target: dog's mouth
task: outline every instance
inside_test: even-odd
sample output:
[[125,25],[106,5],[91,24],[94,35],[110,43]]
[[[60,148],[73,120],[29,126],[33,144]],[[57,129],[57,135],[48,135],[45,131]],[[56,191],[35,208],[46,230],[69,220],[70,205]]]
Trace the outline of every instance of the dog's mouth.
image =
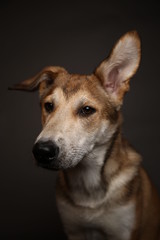
[[70,161],[74,159],[70,158],[72,159],[67,159],[64,157],[63,157],[61,158],[52,159],[52,160],[48,162],[47,160],[46,162],[46,158],[40,159],[43,161],[40,161],[35,158],[37,166],[50,170],[56,171],[61,170],[66,170],[72,168],[73,168],[79,163],[81,159],[78,161]]
[[50,170],[56,171],[61,170],[62,170],[62,167],[58,166],[54,164],[42,163],[35,161],[37,162],[37,166],[40,167]]

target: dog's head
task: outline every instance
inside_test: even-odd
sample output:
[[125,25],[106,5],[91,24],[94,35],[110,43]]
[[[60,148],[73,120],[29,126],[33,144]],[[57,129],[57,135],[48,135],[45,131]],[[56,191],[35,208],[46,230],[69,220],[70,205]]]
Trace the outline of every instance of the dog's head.
[[34,77],[12,87],[12,89],[29,91],[33,91],[39,89],[41,107],[42,109],[42,118],[43,128],[35,143],[33,149],[33,153],[39,165],[43,167],[57,169],[64,169],[75,166],[97,147],[103,145],[107,145],[117,128],[119,123],[119,113],[123,100],[124,94],[129,90],[129,80],[134,74],[139,66],[140,58],[140,41],[136,32],[129,32],[122,37],[115,45],[109,57],[98,66],[92,75],[87,75],[69,74],[64,68],[58,67],[47,67]]

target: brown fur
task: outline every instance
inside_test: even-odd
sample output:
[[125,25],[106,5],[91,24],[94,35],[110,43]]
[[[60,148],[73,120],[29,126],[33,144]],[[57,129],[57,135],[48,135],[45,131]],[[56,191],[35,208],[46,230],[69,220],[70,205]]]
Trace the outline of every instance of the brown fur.
[[[82,240],[86,239],[99,240],[160,240],[160,201],[158,195],[145,171],[141,166],[141,157],[129,144],[122,136],[121,132],[122,118],[120,109],[123,102],[124,95],[129,89],[129,81],[136,71],[140,61],[140,41],[136,32],[129,32],[120,39],[114,47],[109,57],[101,63],[92,75],[87,75],[69,74],[65,69],[58,67],[50,67],[46,68],[32,79],[23,82],[14,86],[13,89],[32,91],[39,87],[42,115],[43,129],[36,141],[48,139],[56,143],[60,148],[60,153],[56,160],[56,168],[60,169],[57,183],[57,204],[64,226],[64,228],[70,240]],[[93,107],[94,113],[87,115],[82,115],[85,106]],[[46,112],[45,105],[46,102],[53,103],[53,109],[51,113]]]

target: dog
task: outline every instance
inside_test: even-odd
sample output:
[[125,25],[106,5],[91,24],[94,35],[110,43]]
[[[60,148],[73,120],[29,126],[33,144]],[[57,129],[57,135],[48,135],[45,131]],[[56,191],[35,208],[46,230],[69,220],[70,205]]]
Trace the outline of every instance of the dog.
[[18,90],[33,91],[39,89],[40,103],[42,110],[42,119],[43,129],[37,138],[33,147],[33,154],[38,165],[48,169],[59,170],[58,175],[56,191],[57,204],[64,228],[69,240],[102,240],[106,239],[111,240],[160,240],[160,201],[158,195],[147,174],[141,166],[141,157],[130,145],[123,137],[121,132],[122,120],[121,108],[125,94],[129,89],[129,83],[131,78],[136,72],[140,63],[141,53],[141,45],[139,36],[136,31],[131,31],[122,36],[114,46],[109,57],[102,61],[91,75],[70,74],[64,68],[56,66],[46,67],[34,77],[13,86],[12,89]]

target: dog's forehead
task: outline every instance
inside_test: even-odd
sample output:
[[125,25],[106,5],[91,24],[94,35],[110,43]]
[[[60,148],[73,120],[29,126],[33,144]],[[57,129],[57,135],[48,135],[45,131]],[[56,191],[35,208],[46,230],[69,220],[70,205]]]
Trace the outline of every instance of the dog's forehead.
[[[88,75],[70,74],[66,73],[64,74],[59,74],[55,80],[54,83],[47,93],[45,97],[48,95],[54,94],[56,91],[57,93],[56,89],[60,89],[66,99],[72,98],[72,96],[74,96],[79,92],[85,92],[93,96],[93,97],[97,95],[98,94],[96,94],[100,85],[100,84],[97,78],[93,75]],[[61,92],[59,91],[58,91],[59,93]]]
[[87,79],[87,77],[85,76],[81,77],[83,76],[78,76],[72,75],[74,76],[70,76],[70,77],[65,83],[62,88],[63,91],[66,96],[66,97],[70,97],[71,95],[75,94],[86,85]]
[[70,74],[63,76],[63,81],[61,76],[60,75],[57,79],[57,86],[61,87],[62,90],[65,96],[68,98],[77,93],[78,91],[82,90],[86,91],[85,90],[89,91],[90,90],[89,86],[90,86],[95,85],[94,82],[94,77],[89,75]]

